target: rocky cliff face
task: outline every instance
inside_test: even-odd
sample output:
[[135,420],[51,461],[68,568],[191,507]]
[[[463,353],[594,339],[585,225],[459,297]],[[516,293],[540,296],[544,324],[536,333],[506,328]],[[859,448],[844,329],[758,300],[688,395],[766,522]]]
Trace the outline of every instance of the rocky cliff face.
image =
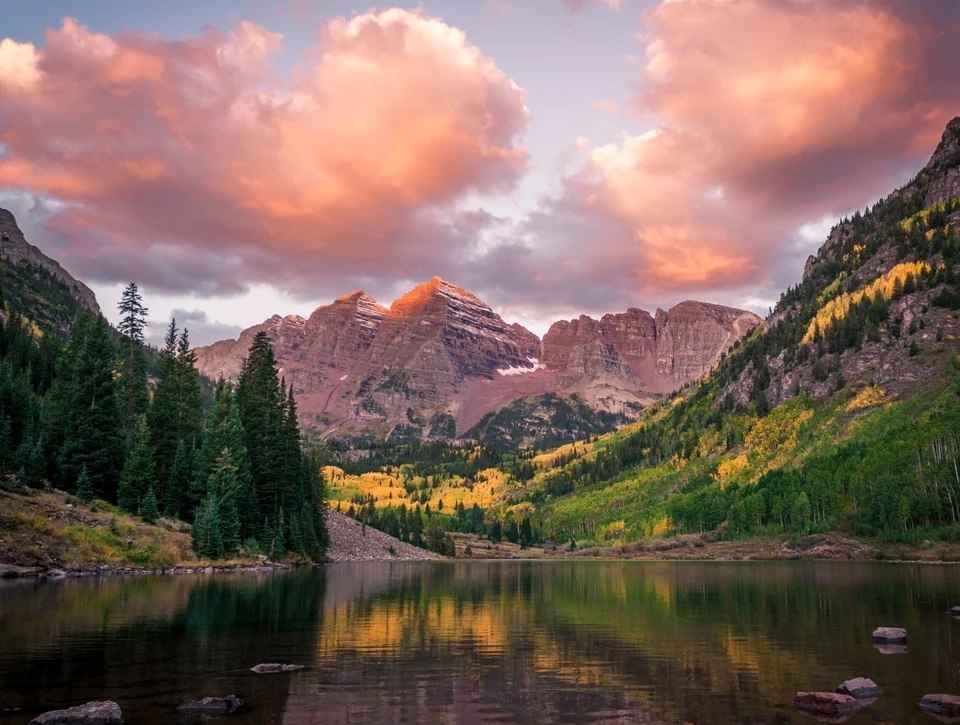
[[44,254],[26,240],[11,211],[0,208],[0,288],[6,298],[20,303],[22,313],[32,318],[42,325],[47,324],[62,330],[66,329],[72,321],[77,309],[85,309],[96,313],[100,310],[93,292],[85,285],[73,277],[58,263]]
[[[284,377],[293,384],[300,403],[301,423],[312,435],[353,440],[455,438],[487,415],[519,399],[542,397],[522,409],[538,409],[545,435],[562,438],[563,430],[545,430],[556,420],[577,419],[579,427],[631,420],[658,393],[667,392],[710,368],[724,350],[761,321],[749,312],[688,301],[654,317],[642,310],[555,323],[543,340],[518,324],[508,324],[475,294],[435,277],[396,300],[388,311],[360,290],[319,308],[309,318],[276,316],[242,333],[238,340],[222,341],[197,350],[199,370],[208,376],[234,378],[257,331],[265,330],[273,343]],[[557,396],[574,396],[577,416],[569,415],[570,401]],[[596,421],[585,421],[589,410],[597,411]],[[520,414],[504,417],[522,423]]]
[[[724,386],[722,400],[741,405],[757,402],[771,408],[801,392],[822,399],[871,384],[883,389],[889,399],[909,395],[922,387],[944,379],[960,341],[960,293],[957,283],[960,276],[960,116],[947,123],[941,141],[926,165],[910,182],[876,204],[868,213],[844,220],[832,229],[821,249],[807,260],[801,283],[787,292],[765,324],[764,353],[742,367]],[[814,321],[818,332],[810,334]]]

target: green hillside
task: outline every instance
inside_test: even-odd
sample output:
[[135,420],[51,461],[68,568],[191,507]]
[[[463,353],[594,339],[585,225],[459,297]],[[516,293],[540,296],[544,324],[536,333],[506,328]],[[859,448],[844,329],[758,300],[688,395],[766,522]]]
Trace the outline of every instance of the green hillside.
[[[452,513],[434,510],[431,517],[445,528],[528,543],[537,539],[582,547],[626,544],[645,538],[701,533],[728,539],[836,532],[909,543],[960,540],[960,167],[960,117],[949,124],[930,162],[913,180],[871,208],[837,224],[815,257],[809,257],[800,283],[786,290],[766,322],[732,348],[711,375],[648,409],[640,421],[617,432],[540,454],[496,453],[497,440],[475,449],[393,451],[392,455],[347,463],[359,487],[365,470],[394,477],[425,501],[472,501],[478,486],[490,497],[481,523],[468,503]],[[354,514],[375,526],[396,506],[392,485],[370,485],[353,502]]]

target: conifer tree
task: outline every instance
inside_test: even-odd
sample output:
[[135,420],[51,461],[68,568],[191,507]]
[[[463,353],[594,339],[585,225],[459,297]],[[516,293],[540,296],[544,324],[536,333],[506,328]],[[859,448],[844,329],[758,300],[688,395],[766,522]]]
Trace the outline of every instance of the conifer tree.
[[212,497],[217,501],[218,505],[221,539],[225,553],[231,553],[239,548],[241,540],[241,528],[238,514],[237,501],[239,485],[237,475],[238,470],[228,449],[223,449],[218,457],[208,480],[208,496]]
[[[130,513],[138,513],[144,496],[148,490],[153,488],[155,480],[155,470],[152,450],[150,444],[150,434],[145,417],[141,416],[134,431],[132,446],[124,464],[120,482],[117,501],[119,506]],[[154,492],[154,506],[156,509],[156,497]]]
[[144,306],[136,284],[131,282],[124,290],[118,307],[122,317],[117,327],[122,335],[118,352],[118,390],[126,438],[130,439],[141,415],[148,411],[147,368],[144,346],[144,329],[148,310]]
[[190,492],[195,454],[192,443],[189,445],[180,439],[177,444],[176,450],[166,483],[162,489],[164,494],[162,508],[165,515],[177,517],[192,511],[199,503],[202,498],[202,490],[195,500],[191,497]]
[[159,515],[157,499],[152,484],[147,490],[143,497],[140,508],[140,514],[145,522],[154,523],[158,519]]
[[201,439],[201,444],[196,456],[190,490],[190,499],[193,506],[197,506],[206,494],[208,480],[215,467],[218,457],[226,450],[236,468],[237,489],[236,504],[244,538],[257,534],[258,519],[255,499],[252,487],[244,433],[232,386],[221,378],[217,384],[213,403]]
[[75,491],[78,476],[85,465],[94,491],[108,500],[116,500],[118,481],[123,459],[123,429],[113,369],[115,351],[110,338],[109,326],[102,317],[84,313],[75,324],[61,364],[61,375],[51,399],[51,426],[57,433],[53,440],[59,444],[58,458],[63,486]]
[[215,495],[208,495],[197,511],[191,531],[194,549],[199,555],[213,559],[222,557],[224,552],[219,506]]
[[[165,339],[165,345],[160,354],[160,369],[150,411],[149,420],[157,478],[162,484],[160,498],[167,505],[178,504],[188,498],[187,490],[167,491],[165,486],[171,479],[171,469],[175,463],[178,446],[182,441],[186,452],[197,445],[202,422],[203,408],[202,393],[195,365],[196,357],[189,345],[188,331],[184,330],[178,334],[175,320],[171,320]],[[190,479],[180,476],[176,484],[181,485]]]
[[[175,319],[169,324],[165,338],[165,345],[159,354],[159,370],[152,402],[148,416],[148,421],[155,458],[157,476],[163,481],[167,478],[176,453],[177,446],[182,437],[179,434],[178,408],[176,391],[177,383],[177,366],[176,362],[178,331]],[[161,495],[162,500],[167,501],[167,494],[164,490]]]
[[248,354],[242,365],[236,392],[240,418],[244,433],[250,469],[256,491],[259,512],[269,520],[268,531],[263,532],[268,542],[274,539],[281,503],[281,486],[282,474],[279,459],[284,449],[281,432],[281,426],[285,400],[280,387],[274,353],[266,333],[261,331],[255,337]]
[[78,479],[76,495],[80,500],[88,502],[94,499],[94,493],[90,479],[85,465],[82,469]]

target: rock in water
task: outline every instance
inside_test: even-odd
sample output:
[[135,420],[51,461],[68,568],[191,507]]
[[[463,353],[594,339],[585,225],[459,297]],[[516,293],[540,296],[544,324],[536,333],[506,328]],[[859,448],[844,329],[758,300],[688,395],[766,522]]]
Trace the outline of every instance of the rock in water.
[[245,702],[236,696],[231,694],[225,697],[205,697],[198,700],[187,701],[178,706],[176,709],[182,713],[215,716],[235,713]]
[[30,725],[115,725],[123,722],[122,713],[118,704],[112,701],[93,701],[82,705],[60,710],[47,712],[31,720]]
[[901,644],[905,644],[907,640],[907,632],[904,628],[890,627],[878,627],[873,631],[872,636],[874,642],[882,643]]
[[837,693],[849,695],[859,700],[870,699],[875,699],[881,696],[883,692],[875,682],[868,678],[858,677],[843,682],[836,690]]
[[304,669],[304,665],[274,663],[261,663],[251,668],[251,671],[259,674],[285,672],[291,672]]
[[919,704],[920,708],[926,712],[933,715],[948,718],[951,723],[955,719],[960,718],[960,697],[947,694],[928,694],[923,696]]
[[845,694],[825,692],[797,692],[793,701],[794,707],[812,714],[834,717],[853,714],[863,706],[856,698]]

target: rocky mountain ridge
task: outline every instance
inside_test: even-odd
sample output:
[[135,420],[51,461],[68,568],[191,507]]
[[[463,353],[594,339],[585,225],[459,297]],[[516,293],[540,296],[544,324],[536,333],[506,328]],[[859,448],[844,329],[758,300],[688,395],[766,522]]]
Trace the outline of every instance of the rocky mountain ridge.
[[637,308],[595,320],[586,316],[553,324],[542,340],[519,324],[508,324],[484,302],[466,290],[436,276],[399,297],[387,310],[360,290],[317,308],[309,318],[275,316],[245,331],[237,338],[197,349],[198,365],[204,375],[234,377],[255,334],[263,329],[270,337],[288,382],[292,382],[299,401],[302,427],[314,436],[355,441],[456,439],[489,414],[519,399],[550,395],[532,403],[543,414],[523,417],[540,420],[516,440],[537,440],[539,429],[556,416],[559,396],[578,395],[577,410],[589,409],[606,414],[605,425],[632,420],[647,403],[711,369],[724,351],[761,321],[755,314],[732,308],[688,301],[653,316]]
[[0,315],[5,316],[12,307],[42,327],[46,327],[66,331],[80,309],[98,313],[100,309],[94,294],[87,286],[73,277],[58,263],[27,241],[14,216],[10,211],[0,208],[0,303]]
[[865,214],[858,213],[835,226],[816,255],[807,259],[801,282],[785,293],[765,325],[767,332],[757,346],[763,353],[724,384],[722,398],[743,406],[762,397],[764,407],[775,407],[801,391],[821,400],[846,387],[878,386],[894,399],[943,379],[957,350],[960,337],[958,269],[952,236],[960,225],[960,116],[947,123],[941,140],[927,164],[909,183],[882,199]]

